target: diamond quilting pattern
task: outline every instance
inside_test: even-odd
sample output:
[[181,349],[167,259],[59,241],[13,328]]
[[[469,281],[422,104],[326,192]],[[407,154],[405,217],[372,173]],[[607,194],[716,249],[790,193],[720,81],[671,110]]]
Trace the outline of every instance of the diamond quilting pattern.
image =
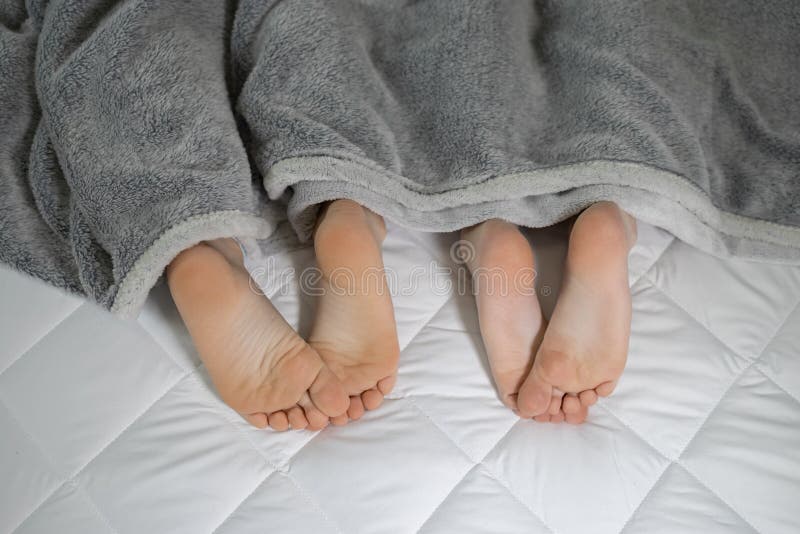
[[[582,427],[540,425],[514,419],[500,404],[490,382],[470,296],[443,293],[422,283],[415,294],[395,298],[402,351],[398,387],[383,408],[351,426],[314,433],[279,434],[251,429],[214,396],[163,287],[154,291],[138,324],[115,321],[72,299],[6,270],[0,271],[0,286],[8,297],[0,301],[0,332],[5,342],[0,357],[0,469],[6,486],[0,493],[0,532],[260,532],[267,528],[283,532],[546,532],[562,534],[589,532],[672,532],[701,527],[708,532],[796,532],[800,527],[795,508],[800,483],[800,270],[794,267],[723,261],[691,249],[659,230],[643,225],[630,262],[635,314],[628,369],[615,395],[601,403]],[[427,236],[391,226],[384,261],[400,277],[414,265],[447,266],[450,236]],[[302,328],[313,302],[299,296],[297,284],[272,282],[270,292],[289,321]],[[307,249],[277,258],[276,266],[302,265],[313,260]],[[31,308],[49,310],[37,322]]]

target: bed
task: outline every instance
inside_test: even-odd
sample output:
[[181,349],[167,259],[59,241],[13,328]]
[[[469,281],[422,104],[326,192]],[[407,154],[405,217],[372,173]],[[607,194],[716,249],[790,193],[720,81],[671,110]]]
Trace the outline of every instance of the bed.
[[[629,261],[634,313],[628,366],[615,394],[596,405],[584,426],[542,424],[520,420],[501,405],[489,378],[472,298],[453,287],[422,283],[394,295],[402,351],[397,386],[382,408],[345,427],[282,433],[251,428],[217,398],[163,285],[154,290],[137,320],[119,320],[87,303],[3,268],[0,278],[0,533],[237,533],[241,532],[322,533],[480,533],[799,532],[800,524],[800,267],[721,260],[698,251],[656,228],[643,225]],[[308,247],[267,259],[250,243],[247,262],[251,269],[271,261],[264,285],[285,317],[302,331],[307,330],[314,299],[299,295],[297,280],[271,277],[314,262]],[[450,248],[455,236],[418,233],[390,225],[384,260],[404,288],[412,266],[453,267]],[[547,314],[557,294],[565,228],[530,232],[541,265],[538,287]]]

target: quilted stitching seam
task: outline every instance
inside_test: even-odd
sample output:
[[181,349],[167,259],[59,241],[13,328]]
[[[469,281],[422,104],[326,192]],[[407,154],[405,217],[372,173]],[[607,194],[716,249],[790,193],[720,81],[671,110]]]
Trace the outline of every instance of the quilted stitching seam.
[[[188,369],[175,359],[171,351],[166,348],[157,337],[144,326],[138,323],[141,328],[156,345],[167,355],[170,362],[176,366],[178,370],[187,376],[190,374],[198,372],[203,366],[202,362],[199,362],[190,369]],[[173,386],[173,387],[177,386],[177,383]]]
[[[261,480],[253,488],[241,501],[242,503],[250,498],[265,484],[271,479],[275,476],[279,476],[280,472],[275,470],[272,470]],[[225,516],[218,526],[211,530],[212,533],[217,531],[233,516],[233,511]],[[238,506],[233,510],[238,509]]]
[[[188,372],[181,376],[139,414],[123,427],[121,431],[94,455],[81,467],[76,472],[65,479],[52,491],[45,495],[41,501],[22,521],[11,530],[14,531],[26,521],[41,508],[41,506],[65,485],[73,483],[80,486],[78,478],[88,466],[113,444],[136,422],[149,412],[151,408],[167,395],[179,383],[190,374]],[[93,500],[87,490],[86,494],[90,500]],[[37,442],[37,447],[41,448]]]
[[[683,447],[676,458],[671,458],[654,446],[650,441],[635,430],[622,418],[603,403],[597,403],[615,418],[634,435],[664,458],[668,463],[659,478],[669,469],[672,464],[678,463],[680,458],[689,447],[696,437],[704,427],[706,423],[733,387],[741,378],[756,362],[752,361],[738,373],[734,377],[698,427]],[[625,522],[625,526],[631,521],[635,513],[650,496],[656,487],[657,479]],[[744,522],[749,524],[750,523],[735,510],[732,511]],[[680,465],[685,469],[687,467]]]
[[[257,450],[265,461],[277,471],[286,476],[297,489],[303,498],[313,505],[334,528],[337,532],[342,533],[340,528],[325,511],[321,506],[299,482],[287,472],[283,471],[281,466],[285,466],[314,440],[319,434],[318,432],[314,437],[309,440],[301,447],[279,465],[274,463],[265,456],[261,450],[256,447],[248,437],[242,435],[242,438],[247,440],[250,445]],[[424,322],[401,350],[401,352],[411,345],[416,338],[424,329],[441,311],[447,303],[451,300],[452,296],[448,296],[427,320]],[[240,502],[220,524],[213,530],[216,531],[226,522],[246,503],[249,498],[253,496],[269,475],[246,497]],[[408,396],[402,398],[408,398]]]
[[[800,300],[796,305],[790,310],[773,335],[763,348],[755,359],[746,359],[749,363],[736,374],[693,434],[682,448],[677,458],[672,459],[659,450],[647,439],[628,425],[624,420],[603,403],[598,404],[601,406],[640,439],[669,461],[664,473],[671,465],[676,464],[683,468],[705,488],[731,509],[732,512],[755,531],[759,531],[753,525],[715,491],[699,479],[680,459],[703,429],[711,417],[716,411],[730,391],[752,367],[761,372],[756,365],[769,347],[774,339],[783,329],[789,319],[800,305]],[[656,481],[625,523],[626,526],[632,519],[637,511],[650,495],[656,486]],[[680,307],[686,314],[699,323],[695,317],[673,300],[676,306]],[[731,351],[741,358],[745,358],[734,351]],[[781,387],[772,380],[765,374],[776,386]],[[720,339],[714,336],[721,343]]]
[[[216,528],[212,529],[212,532],[216,531],[231,518],[237,509],[248,499],[273,475],[277,473],[286,476],[304,499],[314,508],[332,525],[336,532],[342,533],[338,527],[312,497],[290,476],[282,471],[284,464],[275,464],[240,430],[235,421],[232,421],[224,410],[218,410],[215,405],[210,408],[224,418],[243,440],[259,455],[271,470],[259,483],[255,485],[252,491],[239,502],[223,519]],[[143,327],[143,329],[150,337],[168,356],[171,361],[181,368],[180,364],[175,361],[172,355],[148,329]],[[202,362],[186,374],[202,387],[203,385],[197,377],[197,374],[203,366]],[[175,389],[176,384],[170,390]]]
[[[59,483],[53,491],[47,494],[45,498],[13,528],[11,530],[12,532],[16,530],[28,520],[43,504],[63,487],[68,486],[73,486],[77,491],[81,491],[84,495],[93,512],[112,532],[117,533],[117,529],[111,524],[109,520],[101,511],[94,500],[89,493],[85,491],[78,482],[69,478]],[[3,406],[11,418],[16,422],[18,427],[25,436],[29,439],[49,465],[52,472],[58,472],[55,463],[36,440],[21,423],[18,418],[0,397],[0,402]]]
[[674,462],[674,460],[670,458],[660,450],[648,439],[629,425],[626,421],[609,408],[604,402],[598,402],[597,406],[602,408],[609,414],[617,420],[621,425],[653,451],[667,461],[666,465],[657,478],[653,481],[651,486],[641,500],[637,506],[633,508],[631,514],[623,524],[620,533],[624,530],[625,526],[630,522],[636,512],[649,497],[653,492],[659,481]]
[[666,474],[672,466],[672,462],[668,462],[666,466],[652,485],[648,491],[631,513],[631,514],[620,529],[620,534],[623,534],[628,527],[630,523],[636,516],[638,512],[651,495],[663,482]]
[[757,364],[754,368],[785,394],[798,404],[800,404],[800,399],[791,392],[780,383],[768,372],[760,367]]
[[756,365],[756,369],[780,389],[786,393],[790,397],[799,403],[800,403],[800,397],[798,397],[781,384],[779,379],[768,369],[764,369],[764,364],[761,358],[766,352],[772,344],[777,336],[786,328],[788,321],[800,308],[800,298],[797,303],[789,313],[777,331],[766,345],[757,359]]
[[[438,315],[448,302],[452,299],[452,295],[446,297],[440,305],[420,326],[414,334],[401,349],[401,353],[409,347],[431,321]],[[320,434],[318,433],[299,448],[289,457],[276,466],[276,469],[281,470],[290,463],[292,459],[296,456],[312,442]],[[389,400],[398,400],[403,398],[407,398],[410,396],[402,396]],[[395,391],[392,393],[397,393],[399,388],[395,387]]]
[[116,534],[119,532],[111,523],[107,516],[106,516],[98,506],[96,502],[85,488],[84,488],[79,484],[75,483],[76,490],[82,493],[86,499],[89,505],[98,518],[108,527],[110,531]]
[[[336,530],[337,532],[341,532],[339,527],[304,488],[301,484],[290,475],[283,472],[280,466],[268,459],[258,447],[246,436],[241,433],[235,423],[231,421],[227,416],[223,417],[235,428],[237,428],[237,434],[253,448],[274,471],[272,472],[279,472],[288,478],[297,489],[301,496],[316,508]],[[409,340],[403,350],[411,344],[427,325],[434,319],[452,297],[448,296],[433,313],[419,328],[416,332]],[[232,517],[236,512],[258,489],[272,473],[270,473],[255,487],[253,491],[238,504],[223,520],[214,530],[216,530]],[[316,436],[304,444],[301,448],[294,452],[292,456],[281,464],[286,466],[291,460],[294,457],[316,438]],[[157,343],[174,363],[174,359],[171,355],[147,328],[143,328]],[[194,370],[187,373],[177,382],[179,382],[188,376],[194,374],[199,368],[199,367]],[[177,385],[177,383],[161,396],[163,397]],[[101,450],[87,465],[103,452]],[[136,418],[131,424],[135,423]],[[40,504],[37,509],[42,505]]]
[[237,436],[242,440],[259,455],[265,463],[272,471],[264,477],[246,497],[239,502],[233,509],[220,523],[212,532],[221,527],[241,506],[245,501],[255,493],[273,473],[279,473],[288,478],[296,488],[303,498],[319,511],[324,518],[334,527],[337,532],[341,533],[340,528],[336,524],[312,497],[289,473],[283,472],[279,466],[270,460],[262,450],[244,433],[239,425],[231,418],[227,408],[218,409],[218,403],[214,403],[212,407],[235,431]]
[[[797,304],[791,308],[772,336],[749,366],[741,371],[736,380],[723,394],[708,415],[685,448],[684,448],[676,462],[703,486],[734,512],[738,517],[755,531],[759,531],[747,519],[732,506],[718,493],[714,489],[704,482],[689,469],[681,459],[683,455],[710,418],[711,414],[716,411],[724,399],[732,388],[750,368],[754,368],[759,371],[757,364],[768,349],[777,335],[781,332],[786,325],[789,319],[800,306],[800,299]],[[784,391],[778,384],[762,372],[766,378],[770,380],[774,385]],[[794,395],[789,397],[794,399]]]
[[707,491],[717,498],[721,502],[736,516],[747,525],[755,532],[759,532],[759,530],[729,503],[722,496],[695,474],[679,459],[674,463],[683,469]]
[[[751,362],[755,359],[742,354],[736,349],[724,341],[706,325],[690,312],[687,308],[653,280],[648,274],[645,275],[646,279],[650,282],[651,286],[664,296],[694,322],[700,326],[712,336],[717,341],[735,355],[749,362]],[[769,339],[768,341],[764,348],[769,344]]]
[[337,533],[342,534],[342,532],[338,525],[325,511],[317,500],[312,497],[310,493],[305,490],[298,482],[295,478],[286,473],[281,473],[281,475],[286,477],[290,481],[305,500],[314,507],[333,528]]
[[[476,463],[458,442],[436,423],[432,417],[413,400],[413,395],[407,395],[403,398],[408,399],[417,410],[423,415],[463,454],[473,463],[473,467],[464,474],[421,525],[420,528],[431,519],[441,505],[475,467],[483,465],[484,472],[499,483],[509,494],[513,498],[521,504],[546,528],[551,532],[556,533],[539,515],[513,492],[505,481],[491,473],[483,462],[490,452],[482,459]],[[401,350],[401,354],[406,348],[410,346],[425,328],[441,311],[454,295],[449,295],[440,305],[434,313],[425,321],[421,325]],[[636,279],[632,285],[639,281],[655,264],[658,260],[674,242],[673,237],[664,247],[652,262]],[[271,474],[270,474],[231,512],[215,530],[231,518],[236,512],[258,489]],[[312,499],[298,482],[289,473],[283,473],[307,499]],[[310,443],[315,440],[316,436],[304,444],[281,464],[287,465]],[[336,525],[317,504],[319,510],[339,532],[341,532]],[[498,441],[494,448],[504,440],[514,426],[513,424],[508,430]],[[279,467],[264,457],[266,461],[278,471]],[[435,257],[426,247],[422,248],[436,261]],[[244,438],[254,447],[249,438]]]
[[454,295],[452,293],[446,297],[431,315],[424,321],[413,335],[408,341],[401,349],[401,353],[407,349],[416,339],[422,332],[439,314],[449,302],[453,299]]
[[[625,523],[623,530],[631,520],[663,478],[673,464],[682,468],[722,502],[745,523],[752,528],[751,524],[683,464],[681,457],[689,447],[729,392],[745,373],[757,363],[775,338],[783,329],[788,320],[800,304],[800,302],[792,309],[773,335],[766,343],[756,358],[748,358],[740,354],[712,332],[667,292],[656,284],[649,275],[658,261],[675,241],[674,237],[658,255],[651,265],[641,273],[631,285],[635,284],[644,277],[674,304],[686,313],[691,319],[699,324],[719,342],[738,357],[746,360],[749,364],[737,374],[685,445],[676,459],[671,459],[652,445],[648,440],[636,431],[606,406],[602,406],[622,424],[669,462],[664,470],[654,482],[650,489]],[[143,412],[136,417],[115,437],[73,475],[64,481],[29,513],[20,524],[24,523],[54,494],[67,484],[73,484],[87,496],[90,505],[100,514],[102,519],[113,529],[90,495],[77,479],[84,470],[88,466],[155,405],[187,377],[194,374],[197,369],[185,373],[159,397],[152,402]],[[510,495],[538,518],[546,528],[553,532],[536,513],[514,494],[502,479],[496,477],[483,462],[491,454],[491,450],[476,464],[462,446],[431,418],[432,417],[414,401],[412,394],[405,397],[441,432],[464,454],[469,458],[473,465],[448,493],[448,496],[461,484],[468,474],[478,468],[502,485]],[[269,465],[276,467],[275,471],[270,472],[240,503],[223,522],[220,526],[229,518],[275,473],[287,477],[302,495],[308,496],[294,478],[280,470],[264,456],[264,452],[257,448],[253,442],[240,431],[242,438],[247,440]],[[78,310],[77,308],[65,316],[27,350],[22,352],[13,362],[0,372],[0,376],[35,346],[57,326]],[[430,323],[451,298],[447,298],[437,310],[414,334],[404,348],[408,347]],[[785,389],[767,372],[757,367],[756,370],[796,401],[800,400]],[[421,526],[424,526],[435,514],[448,497],[444,497]],[[172,353],[163,347],[147,328],[143,328],[159,345],[173,362]],[[496,449],[507,437],[515,425],[512,425],[508,430],[497,442],[492,450]],[[287,463],[316,437],[313,437],[287,459]],[[23,427],[23,431],[41,451],[40,446]],[[235,427],[236,425],[226,416],[227,421]],[[317,506],[321,513],[327,518],[327,514]],[[12,417],[17,418],[12,412],[8,410]],[[335,528],[335,523],[331,522]]]
[[475,462],[460,444],[447,432],[423,409],[413,400],[411,395],[405,398],[407,398],[417,410],[429,420],[433,426],[439,430],[469,461],[473,463],[473,468],[469,469],[456,483],[447,495],[436,507],[422,524],[420,528],[429,521],[444,502],[452,493],[465,479],[468,474],[477,466],[481,466],[484,472],[501,485],[511,497],[522,505],[550,532],[555,534],[554,529],[548,525],[540,515],[520,498],[515,493],[507,482],[492,472],[484,463],[486,459],[492,451],[496,449],[499,444],[505,440],[517,423],[512,424],[508,429],[498,440],[494,447],[487,452],[479,461]]
[[450,489],[444,497],[440,499],[438,503],[433,510],[416,530],[417,533],[421,532],[428,523],[451,496],[456,489],[461,485],[468,475],[477,469],[480,469],[480,463],[473,463],[472,465],[465,473]]
[[[288,478],[298,490],[302,497],[318,510],[334,527],[337,532],[341,532],[339,528],[321,508],[317,502],[309,495],[302,486],[287,473],[283,472],[279,466],[270,460],[262,450],[244,433],[239,425],[230,416],[231,414],[227,408],[221,407],[216,403],[212,403],[211,408],[223,418],[235,431],[237,436],[249,446],[265,463],[267,467],[272,469],[255,487],[253,491],[234,508],[213,531],[226,522],[248,497],[252,495],[272,474],[277,472],[282,474]],[[201,385],[197,376],[193,374],[192,378]]]
[[[743,521],[744,524],[751,528],[753,532],[759,532],[732,507],[716,493],[713,489],[709,487],[683,465],[681,461],[676,461],[669,464],[651,489],[655,489],[660,483],[663,483],[663,479],[670,468],[679,467],[698,483],[701,487],[715,498],[736,517]],[[647,500],[643,499],[640,504],[632,514],[621,530],[620,534],[623,534],[628,528],[631,521],[635,518],[641,507]]]
[[686,452],[696,437],[705,426],[713,413],[717,410],[721,403],[733,387],[744,375],[748,371],[756,365],[771,344],[773,338],[780,333],[788,320],[800,304],[800,301],[790,311],[778,327],[770,340],[762,349],[755,359],[749,360],[750,363],[737,374],[734,379],[715,404],[692,437],[687,443],[680,453],[679,458]]
[[42,335],[26,349],[24,350],[7,365],[4,369],[0,370],[0,376],[1,376],[12,367],[15,363],[19,361],[32,350],[37,346],[60,325],[82,308],[86,304],[80,304],[73,310],[67,314],[55,323]]
[[634,286],[646,276],[654,267],[658,262],[672,246],[676,243],[677,239],[673,236],[665,245],[661,251],[656,255],[645,269],[643,269],[630,285],[630,288]]
[[[48,500],[64,486],[73,485],[81,491],[104,522],[115,532],[116,531],[106,516],[102,512],[89,492],[85,490],[77,479],[84,470],[115,442],[134,424],[145,415],[162,399],[187,377],[198,370],[186,371],[176,363],[170,352],[156,339],[148,329],[141,327],[168,358],[183,373],[168,388],[141,412],[136,416],[110,441],[95,454],[80,468],[73,474],[65,478],[53,491],[49,492],[21,522],[13,528],[12,532],[16,530],[38,511]],[[18,359],[35,347],[60,324],[87,304],[82,304],[56,324],[22,355]],[[48,460],[56,472],[55,465],[38,443],[17,420],[18,424],[27,437],[31,440]],[[12,411],[6,406],[7,411],[16,419]],[[3,372],[12,367],[8,366]],[[0,402],[3,402],[1,397]]]
[[[58,475],[58,478],[63,479],[58,470],[54,462],[37,441],[28,431],[6,403],[0,395],[0,404],[6,411],[25,437],[30,441],[49,465],[50,471]],[[33,513],[63,485],[63,482],[58,484],[54,490],[46,495],[44,499],[40,502],[15,526],[11,530],[11,532],[15,531],[21,525],[25,523]]]
[[658,449],[647,439],[631,427],[621,418],[606,406],[599,404],[610,414],[614,417],[634,435],[654,450],[668,462],[664,469],[632,512],[623,525],[619,532],[622,533],[630,521],[634,518],[636,513],[653,493],[657,486],[658,482],[673,465],[678,465],[691,474],[695,478],[711,493],[727,506],[740,520],[756,530],[747,519],[742,516],[736,509],[731,506],[714,491],[696,477],[680,459],[680,457],[703,428],[706,422],[728,394],[728,392],[753,365],[753,362],[738,374],[719,399],[684,447],[678,457],[674,459],[670,458]]
[[[447,499],[474,469],[479,466],[489,476],[504,488],[509,495],[526,509],[549,531],[555,534],[554,529],[544,521],[540,515],[528,505],[512,490],[507,482],[492,472],[484,463],[485,459],[505,440],[516,424],[510,426],[504,435],[500,437],[493,448],[469,470],[468,470],[439,503],[420,527],[420,529],[433,518],[436,512]],[[447,432],[421,407],[413,399],[413,395],[406,396],[417,409],[465,455],[470,461],[475,462],[459,443]],[[658,261],[675,242],[674,236],[654,258],[647,268],[640,273],[631,284],[632,287],[641,280],[655,265]],[[636,432],[628,427],[633,434],[641,439],[660,455],[665,456]],[[431,317],[427,324],[435,318]],[[425,327],[423,326],[414,337]],[[665,471],[669,467],[668,463]]]

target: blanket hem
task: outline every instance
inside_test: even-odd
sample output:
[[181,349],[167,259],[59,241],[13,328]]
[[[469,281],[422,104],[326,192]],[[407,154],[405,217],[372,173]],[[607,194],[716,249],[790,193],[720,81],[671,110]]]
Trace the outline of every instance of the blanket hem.
[[[421,193],[404,185],[408,180],[353,160],[327,156],[304,156],[283,159],[273,165],[263,182],[271,198],[280,198],[290,186],[295,193],[290,202],[290,217],[301,238],[307,238],[312,216],[308,213],[314,204],[344,196],[355,200],[394,221],[420,230],[437,231],[452,231],[495,217],[531,227],[549,226],[576,214],[594,201],[613,200],[641,220],[666,229],[684,241],[718,256],[800,263],[800,228],[732,213],[716,207],[702,190],[681,175],[641,163],[596,160],[498,176],[492,179],[437,193]],[[558,195],[557,202],[552,202],[552,195]]]
[[169,262],[182,251],[202,241],[227,237],[251,237],[262,239],[270,236],[276,227],[265,218],[250,213],[234,210],[227,210],[190,217],[166,230],[145,250],[122,280],[111,307],[111,312],[124,317],[134,316],[143,305],[150,291],[162,274]]

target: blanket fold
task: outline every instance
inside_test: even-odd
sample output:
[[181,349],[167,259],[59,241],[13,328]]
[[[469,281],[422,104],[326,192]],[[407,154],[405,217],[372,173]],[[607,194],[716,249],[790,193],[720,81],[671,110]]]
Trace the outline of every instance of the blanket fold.
[[0,147],[0,260],[61,287],[82,293],[100,304],[124,315],[135,312],[170,260],[182,250],[202,240],[237,235],[263,238],[270,235],[278,216],[255,180],[231,110],[226,82],[229,27],[232,21],[232,2],[73,1],[53,0],[6,4],[0,17]]
[[521,1],[443,0],[424,2],[289,0],[266,5],[258,0],[243,0],[238,14],[259,24],[234,25],[233,43],[253,43],[240,69],[249,73],[236,102],[258,144],[251,149],[271,198],[287,198],[289,218],[302,238],[310,235],[319,202],[347,196],[402,224],[425,230],[453,230],[495,217],[534,227],[551,225],[600,200],[614,200],[637,217],[670,230],[685,241],[718,255],[791,262],[800,262],[800,6],[795,0],[760,1],[562,0]]
[[414,2],[391,0],[123,0],[0,0],[0,260],[123,314],[134,313],[169,261],[181,250],[202,240],[230,236],[266,239],[286,216],[301,240],[310,237],[319,204],[337,198],[352,198],[400,224],[430,231],[454,230],[496,217],[533,227],[552,225],[601,200],[613,200],[634,215],[716,255],[800,263],[800,4],[794,0],[709,0],[437,0]]

